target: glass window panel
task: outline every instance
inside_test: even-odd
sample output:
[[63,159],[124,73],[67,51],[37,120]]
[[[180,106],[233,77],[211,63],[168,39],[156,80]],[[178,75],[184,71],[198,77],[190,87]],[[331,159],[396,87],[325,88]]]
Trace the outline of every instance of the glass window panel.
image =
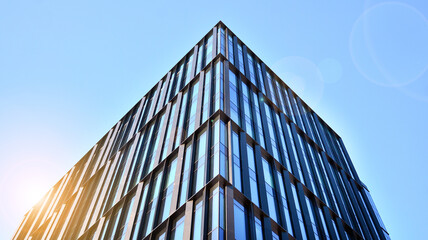
[[186,147],[184,162],[184,165],[182,174],[182,178],[180,186],[180,193],[179,206],[183,205],[187,199],[188,183],[190,171],[191,162],[192,162],[191,158],[192,152],[192,144],[188,144]]
[[247,230],[247,225],[248,227],[247,220],[246,211],[244,207],[238,202],[234,199],[234,217],[235,235],[235,239],[238,240],[246,240],[248,235]]
[[206,162],[207,142],[207,134],[205,130],[198,138],[197,141],[197,155],[195,159],[194,168],[194,194],[198,191],[204,186],[205,182],[205,166]]
[[263,240],[263,230],[261,221],[256,217],[255,218],[255,226],[256,236],[256,240]]
[[194,212],[193,229],[193,239],[196,240],[202,239],[202,225],[203,221],[202,216],[203,204],[203,200],[201,200],[197,203],[196,204]]
[[184,224],[185,216],[182,216],[174,223],[173,228],[171,232],[171,240],[179,240],[183,239],[184,231]]
[[233,183],[235,187],[236,188],[240,191],[242,192],[241,172],[240,154],[239,141],[239,137],[237,133],[233,132],[232,133],[232,143],[233,163]]

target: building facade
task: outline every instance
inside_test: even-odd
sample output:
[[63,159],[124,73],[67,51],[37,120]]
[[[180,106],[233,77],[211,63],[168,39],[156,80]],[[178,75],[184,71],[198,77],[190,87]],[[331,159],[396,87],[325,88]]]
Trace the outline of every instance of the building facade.
[[340,137],[245,45],[229,28],[220,22],[195,46],[115,125],[82,158],[24,217],[12,239],[282,239],[390,239],[367,188],[360,180]]

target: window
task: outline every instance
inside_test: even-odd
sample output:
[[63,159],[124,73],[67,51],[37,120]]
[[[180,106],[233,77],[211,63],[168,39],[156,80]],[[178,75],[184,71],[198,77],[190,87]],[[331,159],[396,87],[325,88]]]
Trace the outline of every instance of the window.
[[223,101],[224,96],[223,91],[224,86],[223,77],[223,62],[219,61],[220,62],[216,62],[215,66],[214,79],[213,78],[214,84],[214,93],[213,98],[214,108],[213,112],[217,111],[218,109],[223,110],[223,105],[224,99]]
[[[139,233],[140,228],[143,216],[143,213],[145,209],[146,205],[145,206],[148,190],[148,184],[146,184],[143,189],[143,192],[137,214],[136,215],[136,221],[134,224],[132,238],[134,240],[138,239]],[[100,239],[105,239],[104,237]]]
[[312,201],[306,196],[305,195],[306,206],[307,204],[310,219],[312,226],[313,232],[314,230],[315,239],[320,239],[319,234],[318,226],[317,226],[314,215],[315,214],[314,210],[314,206],[312,205]]
[[316,132],[316,137],[315,139],[319,146],[321,146],[321,148],[325,150],[324,144],[323,143],[321,139],[321,136],[314,118],[313,114],[316,114],[309,111],[308,113],[309,119],[312,125],[312,129],[313,127],[315,134]]
[[[306,118],[308,124],[307,125],[307,134],[311,139],[315,140],[315,137],[311,127],[313,125],[309,124],[308,118]],[[302,115],[303,113],[302,117],[304,120],[307,115],[308,117],[308,110],[307,110],[305,105],[303,104],[301,105]]]
[[[332,188],[332,186],[328,174],[327,176],[326,168],[323,161],[321,156],[319,152],[317,152],[317,156],[318,156],[317,160],[319,161],[319,165],[320,165],[324,176],[327,183],[327,188],[330,193],[333,193]],[[337,214],[341,217],[342,217],[341,213],[339,210],[336,198],[335,199],[335,194],[331,194],[334,205],[337,210]],[[331,208],[332,208],[331,204],[330,207]]]
[[[139,126],[140,128],[144,126],[145,125],[147,120],[148,120],[147,117],[151,109],[153,104],[152,105],[152,100],[155,94],[156,90],[150,90],[152,91],[148,94],[147,95],[147,99],[144,106],[144,110],[140,121]],[[156,88],[157,87],[153,88],[156,89]]]
[[154,239],[159,240],[166,240],[166,230],[162,230],[162,232],[158,234],[156,238]]
[[324,237],[329,240],[330,238],[326,223],[325,217],[322,210],[319,208],[317,208],[318,210],[322,225],[324,234]]
[[136,196],[133,196],[130,201],[127,201],[123,209],[124,209],[124,213],[121,217],[121,221],[119,226],[118,227],[119,230],[117,231],[115,240],[116,239],[124,239],[125,237],[126,231],[129,221],[131,214],[131,212],[133,205],[135,197]]
[[229,84],[230,104],[230,111],[231,119],[240,126],[241,126],[240,122],[239,111],[239,99],[237,87],[237,78],[235,73],[230,70],[229,71]]
[[291,103],[289,97],[288,91],[287,88],[284,91],[284,98],[285,98],[287,103],[289,107],[289,111],[287,115],[293,122],[297,122],[296,121],[293,110],[291,107]]
[[242,192],[242,188],[241,171],[240,152],[239,143],[239,137],[237,133],[233,131],[232,134],[232,148],[233,168],[233,184],[235,188]]
[[272,78],[271,74],[268,72],[266,72],[267,80],[269,88],[271,99],[273,103],[277,106],[278,106],[276,99],[275,92],[272,82],[273,81],[275,81]]
[[266,190],[267,199],[269,212],[269,216],[275,221],[278,222],[277,215],[277,210],[276,204],[275,191],[272,177],[271,168],[269,164],[266,159],[262,158],[262,163],[264,175]]
[[280,141],[279,142],[281,147],[279,148],[284,152],[283,154],[284,158],[286,158],[281,161],[282,164],[286,166],[288,171],[292,172],[291,164],[289,156],[289,152],[287,148],[284,132],[281,122],[280,117],[278,113],[274,113],[277,127],[278,127],[278,135],[277,135]]
[[248,135],[255,139],[253,125],[253,117],[251,107],[251,103],[250,99],[251,99],[250,91],[248,87],[245,83],[241,82],[243,97],[244,115],[245,125],[245,129]]
[[[325,189],[324,182],[322,181],[322,177],[319,170],[316,159],[315,160],[316,154],[313,153],[317,151],[317,150],[308,143],[307,144],[309,154],[310,152],[309,157],[312,161],[311,162],[315,171],[314,171],[316,175],[316,179],[318,179],[318,181],[322,194],[322,196],[325,200],[328,206],[330,205],[329,201],[326,194]],[[316,195],[319,197],[322,197],[318,195]]]
[[220,53],[224,56],[225,56],[225,31],[223,27],[219,27],[218,30],[217,36],[218,40],[218,46],[217,53],[221,52]]
[[272,148],[272,152],[273,156],[276,160],[281,161],[281,159],[279,156],[278,146],[276,138],[276,132],[272,119],[272,114],[274,114],[273,110],[268,104],[264,103],[263,104],[265,108],[267,123],[270,140]]
[[276,85],[276,89],[278,94],[278,98],[281,104],[281,110],[285,113],[287,113],[287,108],[284,102],[282,94],[282,89],[283,89],[280,84],[279,81],[275,81]]
[[179,206],[183,205],[187,199],[188,184],[190,171],[190,168],[192,160],[191,161],[192,155],[192,144],[188,144],[186,147],[185,155],[184,160],[184,164],[182,172],[180,188],[181,189],[180,191]]
[[[118,161],[115,169],[112,167],[110,171],[114,171],[114,179],[111,181],[106,199],[104,203],[105,204],[102,213],[106,212],[112,207],[114,203],[118,201],[119,197],[121,196],[117,193],[121,191],[118,188],[123,176],[124,176],[123,171],[129,156],[129,151],[132,145],[128,145],[125,150],[121,153],[120,157],[115,161]],[[112,164],[113,167],[116,164]]]
[[175,140],[174,149],[181,143],[182,139],[183,124],[184,124],[186,110],[187,100],[187,91],[183,93],[182,98],[182,105],[180,108],[180,113],[179,120],[176,131],[176,135]]
[[235,236],[235,240],[246,240],[248,235],[247,228],[248,224],[247,219],[247,215],[246,210],[240,203],[235,200],[234,201],[234,218]]
[[303,215],[301,209],[299,200],[297,194],[296,186],[292,184],[292,189],[293,197],[295,202],[297,213],[298,218],[301,232],[302,236],[303,239],[306,240],[307,238],[306,232],[306,228],[303,219]]
[[176,111],[176,102],[172,103],[172,107],[171,107],[169,119],[167,124],[168,124],[166,129],[165,136],[163,144],[162,154],[160,160],[162,160],[166,158],[167,154],[169,154],[168,149],[171,136],[172,128]]
[[203,53],[204,46],[203,42],[199,44],[198,51],[197,66],[196,70],[197,69],[195,74],[196,74],[202,70],[202,63],[203,65],[202,61]]
[[261,114],[259,106],[259,100],[257,95],[254,91],[253,93],[253,97],[254,109],[256,117],[256,124],[258,129],[259,141],[260,146],[264,148],[266,147],[265,144],[264,134],[263,131],[263,127],[261,119]]
[[293,151],[291,152],[293,153],[296,164],[298,171],[298,176],[297,176],[300,181],[304,184],[305,184],[305,180],[304,180],[302,171],[301,166],[298,155],[297,156],[296,144],[294,140],[292,132],[290,126],[290,124],[287,124],[287,133],[290,139],[290,141],[292,148]]
[[300,113],[298,104],[296,99],[297,97],[292,96],[293,105],[294,105],[296,112],[297,116],[297,120],[299,121],[296,122],[301,129],[306,133],[306,130],[303,124],[302,114]]
[[317,191],[313,176],[313,174],[311,170],[309,160],[308,162],[307,156],[304,145],[306,142],[300,134],[298,134],[297,137],[299,141],[299,146],[301,150],[303,157],[303,166],[306,166],[306,168],[310,182],[311,183],[307,183],[310,190],[311,188],[315,195],[319,196]]
[[257,70],[259,82],[259,83],[258,87],[259,86],[262,92],[262,93],[266,95],[265,85],[264,84],[264,80],[261,68],[261,65],[258,61],[257,63]]
[[255,77],[254,64],[253,58],[250,53],[247,54],[249,65],[250,80],[256,87],[257,85]]
[[280,240],[279,235],[278,237],[278,233],[277,235],[276,233],[272,231],[272,239],[275,240]]
[[161,216],[159,219],[159,223],[163,222],[169,215],[171,206],[171,202],[172,194],[174,186],[175,175],[176,171],[177,160],[176,158],[172,160],[167,168],[167,173],[162,194],[161,208],[160,209],[159,216]]
[[336,223],[332,218],[332,224],[335,232],[335,236],[336,234],[337,239],[341,239],[337,229]]
[[283,180],[282,175],[279,171],[277,171],[277,175],[279,180],[279,187],[281,196],[282,204],[282,205],[284,209],[286,224],[287,229],[286,229],[290,234],[290,235],[294,236],[293,231],[292,225],[291,224],[291,220],[289,208],[287,199]]
[[132,175],[132,179],[130,184],[130,188],[134,187],[144,176],[143,175],[143,168],[148,150],[149,148],[150,141],[152,140],[152,135],[154,127],[153,128],[154,124],[151,124],[151,125],[147,127],[145,131],[141,133],[141,140],[139,144],[141,146],[137,147],[140,149],[138,153],[138,155],[135,161],[135,168]]
[[165,113],[162,113],[160,117],[157,121],[156,129],[153,131],[155,131],[153,135],[154,137],[153,142],[154,140],[154,144],[152,148],[148,150],[150,151],[150,153],[147,158],[146,161],[145,165],[146,165],[144,170],[145,174],[144,175],[148,174],[153,168],[154,167],[155,159],[157,155],[157,150],[160,144],[161,137],[160,130],[164,124],[165,118]]
[[200,201],[196,202],[195,207],[193,221],[193,240],[198,240],[203,239],[202,232],[203,222],[204,222],[202,218],[203,204],[204,203],[203,200],[198,200]]
[[176,69],[171,70],[171,74],[169,82],[169,84],[165,99],[165,102],[169,102],[169,100],[173,97],[172,95],[172,91],[174,91],[173,87],[174,87],[176,83],[175,82],[176,79],[175,78],[176,74],[175,76],[176,70],[178,68],[174,68]]
[[203,98],[201,119],[201,123],[204,123],[208,118],[210,114],[210,108],[211,104],[210,100],[211,96],[210,94],[211,90],[211,71],[212,70],[208,69],[205,74],[204,89],[203,94]]
[[117,231],[118,226],[119,224],[120,218],[122,211],[122,207],[119,207],[121,208],[115,210],[112,214],[110,218],[109,224],[106,234],[105,239],[114,239],[114,235]]
[[183,61],[181,64],[180,62],[180,67],[177,68],[178,70],[176,74],[176,78],[175,83],[173,96],[172,94],[171,98],[176,95],[177,95],[178,91],[182,89],[179,88],[181,88],[182,76],[184,66]]
[[155,114],[159,112],[162,107],[164,106],[164,102],[162,102],[162,98],[165,93],[166,89],[167,91],[167,86],[165,86],[169,83],[164,79],[160,80],[162,81],[161,84],[161,88],[159,94],[158,100],[155,112]]
[[263,240],[263,230],[262,223],[259,218],[255,217],[254,218],[255,222],[255,226],[256,240]]
[[171,231],[171,240],[179,240],[183,239],[184,231],[184,225],[185,217],[184,215],[180,217],[174,222],[173,227]]
[[[139,107],[135,107],[129,111],[121,120],[121,123],[119,131],[117,134],[114,145],[111,151],[110,156],[111,156],[126,143],[130,134],[130,131],[132,127],[138,108]],[[131,133],[131,137],[133,134],[135,133]]]
[[204,186],[205,182],[205,170],[207,151],[208,150],[207,145],[207,132],[205,131],[197,137],[197,147],[194,165],[194,175],[193,173],[194,178],[193,180],[194,186],[193,190],[194,189],[193,193],[195,193],[201,189]]
[[251,199],[254,204],[255,202],[255,205],[260,206],[259,203],[258,186],[257,181],[257,177],[255,164],[255,160],[254,151],[253,147],[247,144],[247,153],[248,159],[249,173],[250,183]]
[[188,112],[188,116],[186,121],[187,131],[186,130],[187,134],[185,136],[187,137],[194,132],[195,126],[196,114],[197,108],[198,94],[199,86],[199,82],[196,82],[191,88],[191,93],[188,108],[189,108]]
[[223,176],[226,179],[228,179],[228,171],[227,173],[228,165],[228,161],[227,134],[227,130],[225,125],[223,121],[218,119],[213,123],[212,132],[212,137],[211,158],[211,179],[219,174]]
[[147,236],[152,230],[154,226],[154,221],[155,213],[159,196],[161,185],[160,187],[163,174],[163,172],[160,172],[156,174],[154,179],[152,183],[152,187],[150,196],[149,201],[147,205],[147,212],[145,216],[145,223],[143,226],[143,236]]
[[229,35],[228,36],[228,59],[230,63],[234,64],[234,53],[233,40],[233,36]]
[[182,87],[183,87],[188,84],[191,79],[190,78],[191,74],[192,76],[191,69],[192,71],[193,55],[193,50],[189,57],[187,57],[185,65],[185,73],[183,77],[184,79],[184,83]]
[[[359,196],[361,199],[361,201],[363,204],[364,209],[361,210],[365,210],[363,211],[367,212],[369,220],[370,220],[370,223],[375,231],[374,230],[376,237],[375,235],[376,239],[379,239],[379,236],[376,230],[377,229],[373,221],[374,221],[374,220],[370,214],[370,213],[367,208],[366,204],[362,196],[362,195],[361,191],[358,191],[358,193],[357,197]],[[390,238],[385,238],[388,239]]]
[[[140,151],[142,138],[140,136],[140,140],[139,138],[137,144],[137,149],[136,149],[133,157],[132,158],[132,163],[130,171],[129,169],[129,174],[126,180],[125,186],[124,187],[124,191],[122,192],[122,196],[123,196],[131,190],[136,184],[137,183],[133,182],[133,178],[136,172],[136,168],[138,163],[138,160],[136,156],[139,151]],[[137,139],[133,140],[136,141],[137,141]]]
[[205,64],[204,66],[209,63],[212,59],[212,45],[213,41],[212,39],[212,35],[211,35],[206,39],[205,44],[205,45],[204,49],[205,47],[204,53],[205,51],[204,64]]
[[208,239],[224,239],[225,219],[224,193],[223,188],[216,186],[210,193],[211,196],[209,201],[209,205],[208,234]]
[[242,44],[239,43],[238,46],[238,52],[239,66],[239,70],[245,75],[244,63],[243,50]]

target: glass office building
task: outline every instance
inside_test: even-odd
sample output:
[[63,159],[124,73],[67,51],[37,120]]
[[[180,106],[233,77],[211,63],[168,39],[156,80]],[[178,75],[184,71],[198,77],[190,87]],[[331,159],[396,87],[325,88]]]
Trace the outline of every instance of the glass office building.
[[341,138],[228,28],[220,21],[115,125],[102,137],[24,217],[12,239],[281,239],[390,239],[367,188],[359,178]]

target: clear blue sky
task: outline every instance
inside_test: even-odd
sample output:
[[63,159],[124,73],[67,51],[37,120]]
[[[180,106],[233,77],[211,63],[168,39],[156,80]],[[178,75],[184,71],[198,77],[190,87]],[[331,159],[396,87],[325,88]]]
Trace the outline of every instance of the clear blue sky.
[[35,1],[2,0],[0,6],[0,239],[11,238],[25,212],[69,169],[216,23],[221,20],[229,27],[324,119],[343,139],[361,179],[369,188],[392,239],[422,239],[426,236],[428,185],[428,129],[426,125],[428,114],[428,7],[426,1],[387,2],[379,1],[247,1],[183,1],[179,3],[130,1]]

